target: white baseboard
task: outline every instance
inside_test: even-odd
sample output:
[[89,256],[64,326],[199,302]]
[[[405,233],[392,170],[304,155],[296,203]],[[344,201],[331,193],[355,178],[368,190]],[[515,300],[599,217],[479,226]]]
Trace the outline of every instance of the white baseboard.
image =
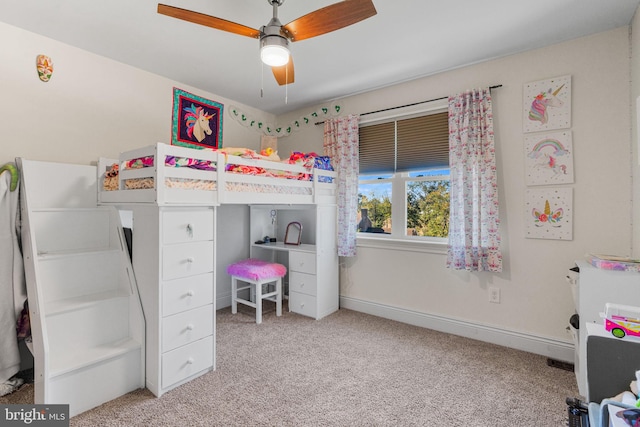
[[217,310],[231,306],[231,294],[230,294],[222,296],[218,296],[216,299],[216,305],[215,309]]
[[574,363],[574,347],[572,343],[565,342],[558,340],[521,333],[455,319],[413,311],[377,303],[340,296],[340,307],[412,325],[474,339],[545,356],[560,361]]

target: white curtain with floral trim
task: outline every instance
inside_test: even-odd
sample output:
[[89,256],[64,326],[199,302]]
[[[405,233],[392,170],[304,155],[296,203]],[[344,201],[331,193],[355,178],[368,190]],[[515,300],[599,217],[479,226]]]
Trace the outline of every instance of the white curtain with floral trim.
[[497,182],[491,96],[489,88],[484,88],[449,97],[448,104],[449,119],[450,177],[450,220],[447,268],[460,270],[502,272],[502,256],[500,251],[499,218]]
[[324,153],[331,157],[333,166],[337,173],[337,184],[338,228],[337,232],[338,246],[338,255],[347,257],[356,256],[357,210],[358,178],[359,170],[359,115],[350,115],[346,117],[331,118],[325,121],[324,128]]

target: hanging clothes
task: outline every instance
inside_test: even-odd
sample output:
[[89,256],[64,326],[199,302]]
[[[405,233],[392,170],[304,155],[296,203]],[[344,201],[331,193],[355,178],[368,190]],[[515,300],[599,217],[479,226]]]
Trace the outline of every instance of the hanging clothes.
[[18,239],[17,221],[19,200],[16,185],[17,179],[15,166],[8,169],[4,167],[0,173],[0,395],[5,393],[7,384],[16,384],[10,380],[19,370],[21,362],[16,329],[18,316],[26,295],[23,262]]

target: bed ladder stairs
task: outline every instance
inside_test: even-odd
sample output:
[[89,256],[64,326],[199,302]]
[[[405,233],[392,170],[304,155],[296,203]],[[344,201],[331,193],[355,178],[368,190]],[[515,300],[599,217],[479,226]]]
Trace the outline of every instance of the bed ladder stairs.
[[22,237],[35,369],[34,404],[68,404],[71,417],[136,389],[144,387],[144,338],[145,324],[135,279],[119,215],[114,207],[97,205],[97,167],[35,161],[18,158],[17,163],[21,173],[21,192]]

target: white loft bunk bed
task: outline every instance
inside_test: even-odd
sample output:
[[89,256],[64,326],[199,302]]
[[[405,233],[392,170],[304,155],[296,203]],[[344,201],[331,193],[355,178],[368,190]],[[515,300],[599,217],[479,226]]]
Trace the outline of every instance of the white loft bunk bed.
[[[101,158],[98,166],[100,183],[98,193],[98,202],[102,204],[141,203],[150,203],[160,206],[193,205],[217,206],[223,204],[335,204],[337,172],[304,165],[231,155],[220,151],[200,150],[158,143],[154,145],[122,153],[118,160]],[[105,186],[105,174],[113,164],[118,164],[117,182]]]
[[[338,309],[338,287],[336,237],[336,173],[327,169],[328,157],[304,156],[304,164],[265,160],[250,149],[201,150],[159,143],[122,153],[117,160],[101,158],[98,163],[98,205],[116,205],[121,212],[131,211],[133,226],[133,269],[137,279],[146,322],[146,387],[158,397],[170,390],[215,368],[215,343],[217,206],[225,204],[243,204],[262,207],[251,212],[251,232],[273,235],[272,212],[279,212],[280,220],[298,220],[305,223],[304,243],[290,252],[281,241],[250,250],[252,256],[275,258],[291,253],[291,276],[299,282],[309,281],[304,291],[295,293],[296,306],[289,305],[290,310],[310,317],[319,318]],[[244,156],[229,154],[241,152]]]
[[[322,168],[230,155],[219,151],[190,149],[161,143],[122,153],[118,160],[100,159],[98,167],[20,160],[26,197],[22,207],[25,218],[23,241],[33,260],[27,271],[36,364],[36,403],[71,403],[70,416],[75,415],[136,388],[145,386],[158,396],[215,368],[216,207],[222,204],[243,204],[260,206],[251,219],[255,234],[271,224],[268,214],[276,207],[284,220],[293,214],[296,221],[305,215],[306,243],[294,248],[284,248],[280,241],[268,248],[275,251],[291,250],[292,275],[314,284],[303,291],[296,289],[300,307],[291,310],[316,319],[338,309],[337,253],[335,247],[336,173]],[[129,210],[135,223],[131,264],[125,245],[122,218],[126,218]],[[80,337],[75,325],[95,324],[98,330],[88,330]],[[114,163],[120,171],[114,178],[105,176]],[[115,378],[123,378],[117,388],[103,386]],[[66,355],[86,355],[84,359],[67,361]],[[88,385],[96,383],[103,392],[98,393]],[[85,260],[89,257],[97,259],[93,265]],[[87,351],[79,352],[81,342]],[[133,164],[147,167],[131,168]],[[274,256],[275,252],[260,254]]]

